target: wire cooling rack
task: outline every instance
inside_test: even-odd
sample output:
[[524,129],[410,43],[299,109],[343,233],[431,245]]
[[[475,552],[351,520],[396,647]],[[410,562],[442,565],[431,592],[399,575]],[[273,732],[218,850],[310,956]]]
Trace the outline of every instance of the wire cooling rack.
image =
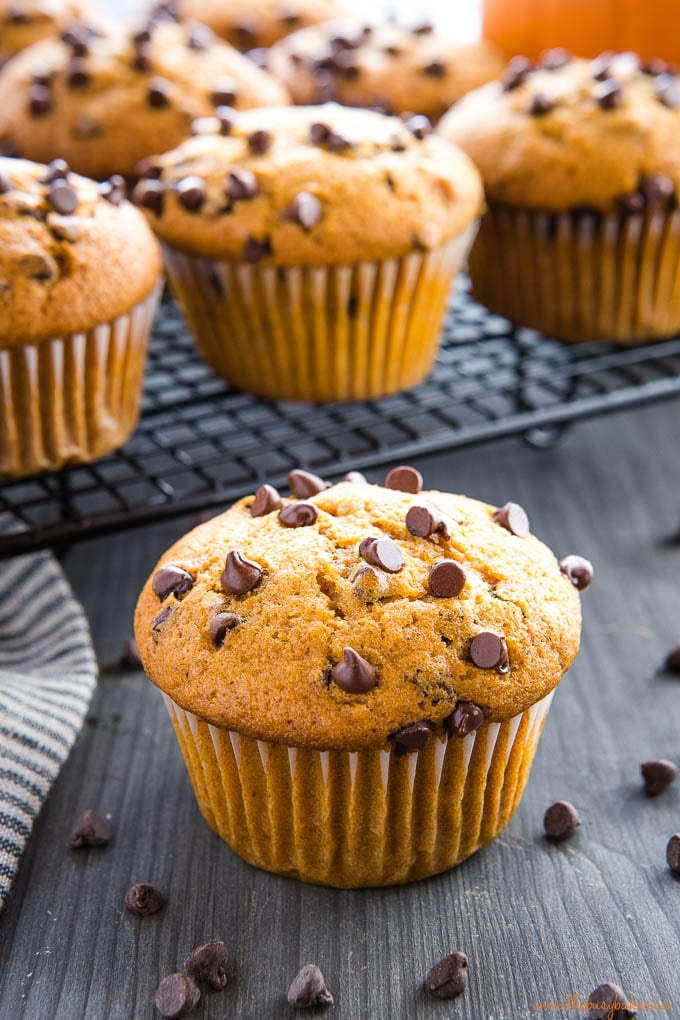
[[680,394],[680,338],[625,349],[603,343],[564,345],[490,314],[469,298],[466,279],[461,279],[454,294],[436,367],[427,382],[405,393],[376,401],[325,406],[265,402],[232,389],[201,363],[175,304],[169,299],[163,303],[154,329],[141,421],[132,439],[120,450],[91,465],[77,466],[57,473],[0,484],[0,510],[13,516],[22,530],[0,537],[0,557],[91,537],[206,508],[223,506],[256,488],[264,480],[284,487],[288,470],[302,465],[333,480],[349,469],[362,469],[520,433],[536,444],[549,445],[570,422]]

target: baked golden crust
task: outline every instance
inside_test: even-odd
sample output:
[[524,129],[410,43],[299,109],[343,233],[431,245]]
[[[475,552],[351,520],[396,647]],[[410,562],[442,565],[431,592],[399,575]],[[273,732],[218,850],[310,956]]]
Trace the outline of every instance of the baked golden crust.
[[[326,265],[401,256],[411,251],[434,248],[461,232],[482,210],[482,191],[479,175],[465,154],[440,138],[417,139],[399,120],[371,112],[328,104],[321,107],[297,107],[245,111],[228,124],[229,135],[219,135],[217,122],[207,121],[207,132],[196,135],[174,151],[153,159],[153,180],[150,196],[143,181],[134,196],[141,206],[149,204],[149,222],[163,241],[194,254],[238,260],[262,260],[265,264],[296,265]],[[190,180],[204,189],[204,200],[187,208],[177,189],[178,182]],[[318,143],[310,140],[315,125],[327,133]],[[254,143],[265,135],[264,151]]]
[[0,0],[0,65],[18,52],[43,39],[56,36],[72,22],[84,20],[102,22],[102,17],[92,6],[79,0]]
[[[163,556],[140,596],[134,624],[140,655],[151,680],[183,708],[212,723],[259,739],[321,749],[383,748],[391,734],[424,719],[439,728],[460,702],[479,705],[490,722],[515,716],[549,694],[578,653],[581,619],[578,592],[561,572],[553,553],[533,536],[519,537],[493,519],[493,508],[475,500],[433,491],[414,495],[372,485],[341,483],[308,498],[318,515],[308,526],[283,527],[276,504],[270,514],[251,516],[252,496],[182,538]],[[510,669],[481,668],[471,662],[471,641],[485,630],[505,638]],[[455,598],[431,595],[428,578],[433,563],[454,559],[465,571],[465,585]],[[364,693],[351,693],[333,670],[350,647],[370,665],[359,678],[369,683],[371,666],[378,682]],[[426,504],[433,506],[448,528],[451,536],[415,537],[404,522],[410,506]],[[404,567],[393,573],[374,564],[381,559],[394,568],[394,554],[359,552],[359,544],[368,536],[391,538],[403,555]],[[226,595],[220,578],[229,552],[238,552],[251,564],[244,566],[231,559],[226,588],[252,586],[244,595]],[[189,574],[167,595],[167,574],[153,582],[159,568],[173,564]],[[237,614],[222,630],[212,621],[219,612]],[[373,562],[374,584],[367,586],[365,568]]]
[[102,196],[109,186],[99,187],[93,182],[69,173],[66,179],[56,178],[54,185],[40,180],[52,175],[47,167],[22,160],[0,158],[0,349],[88,330],[99,323],[107,322],[129,310],[151,292],[162,270],[158,244],[138,210],[123,198],[122,181],[114,204]]
[[[61,155],[78,171],[99,180],[115,172],[132,177],[140,160],[152,153],[173,148],[187,136],[193,119],[208,115],[225,100],[237,107],[286,104],[289,100],[284,86],[202,26],[151,23],[136,36],[117,31],[85,37],[81,44],[46,40],[19,54],[0,74],[0,144],[11,140],[20,155],[44,162]],[[79,48],[87,51],[77,56]]]
[[661,62],[650,62],[643,71],[634,55],[624,54],[591,61],[571,58],[554,70],[544,65],[524,70],[517,60],[506,73],[505,82],[493,82],[468,95],[439,122],[438,133],[464,148],[482,172],[488,199],[512,205],[558,212],[586,206],[607,213],[628,196],[644,194],[648,180],[661,178],[670,192],[680,190],[680,82]]
[[175,16],[182,21],[193,20],[206,24],[218,35],[240,50],[247,50],[258,47],[268,47],[292,31],[340,16],[343,12],[342,5],[334,0],[235,0],[227,4],[222,0],[175,0],[167,5]]
[[437,119],[467,92],[498,77],[504,64],[498,52],[487,43],[457,44],[438,37],[427,24],[411,28],[392,22],[371,26],[337,20],[293,33],[271,49],[267,57],[267,68],[289,87],[295,103],[308,104],[333,99],[345,105],[381,109],[388,113],[412,112]]

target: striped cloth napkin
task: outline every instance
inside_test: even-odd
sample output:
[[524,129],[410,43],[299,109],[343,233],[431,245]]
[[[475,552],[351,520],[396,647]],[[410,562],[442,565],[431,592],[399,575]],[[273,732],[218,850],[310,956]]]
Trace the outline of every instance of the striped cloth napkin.
[[[69,752],[80,729],[96,682],[97,666],[85,617],[54,557],[44,552],[0,562],[0,912],[7,900],[30,829],[49,790]],[[0,531],[7,532],[12,525],[0,519]]]

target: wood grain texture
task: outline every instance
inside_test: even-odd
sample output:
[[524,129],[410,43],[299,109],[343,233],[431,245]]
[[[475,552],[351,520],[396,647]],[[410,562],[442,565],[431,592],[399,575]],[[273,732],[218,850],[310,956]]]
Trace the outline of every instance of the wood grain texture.
[[[584,597],[583,651],[555,698],[524,799],[515,817],[495,843],[450,873],[406,888],[348,892],[309,887],[250,869],[213,835],[199,815],[161,698],[142,675],[104,674],[85,728],[36,825],[11,901],[0,921],[0,1017],[4,1020],[122,1020],[155,1017],[152,999],[157,982],[200,940],[223,937],[229,948],[231,981],[225,993],[208,993],[192,1017],[290,1020],[295,1014],[285,1003],[286,988],[301,963],[319,962],[336,997],[335,1020],[381,1020],[460,1017],[466,1020],[519,1020],[584,1016],[568,1011],[536,1012],[531,1003],[587,993],[605,979],[642,998],[666,1000],[673,1010],[644,1016],[680,1016],[680,885],[665,867],[665,842],[680,826],[680,787],[653,801],[642,796],[638,763],[647,758],[680,756],[680,682],[656,671],[664,654],[680,637],[680,550],[661,543],[680,521],[680,487],[677,456],[680,405],[675,403],[580,426],[554,451],[535,452],[515,440],[419,462],[427,483],[500,503],[512,498],[527,507],[534,531],[559,553],[578,552],[593,559],[598,577]],[[65,558],[68,572],[89,613],[101,663],[114,661],[128,633],[137,592],[159,553],[189,525],[183,520],[74,548]],[[453,1004],[425,998],[421,980],[433,962],[453,948],[470,955],[470,990]],[[64,846],[73,818],[90,805],[112,813],[116,836],[109,848],[76,854]],[[584,823],[572,841],[553,847],[541,838],[543,811],[558,797],[575,802]],[[123,893],[135,881],[154,881],[170,896],[165,912],[145,920],[124,911]]]

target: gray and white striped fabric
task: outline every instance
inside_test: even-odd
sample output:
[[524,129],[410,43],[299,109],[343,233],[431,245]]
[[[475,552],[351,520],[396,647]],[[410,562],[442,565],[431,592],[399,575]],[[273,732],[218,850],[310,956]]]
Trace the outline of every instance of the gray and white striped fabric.
[[[0,562],[0,912],[5,904],[32,824],[80,729],[96,681],[97,669],[87,621],[54,557],[44,552]],[[0,531],[7,531],[11,526],[0,518]]]

